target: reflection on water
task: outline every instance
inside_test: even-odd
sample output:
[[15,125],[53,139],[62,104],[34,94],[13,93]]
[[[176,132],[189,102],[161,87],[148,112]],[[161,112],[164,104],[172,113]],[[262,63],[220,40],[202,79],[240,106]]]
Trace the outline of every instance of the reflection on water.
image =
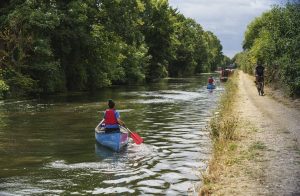
[[[200,170],[205,168],[210,152],[210,140],[205,128],[222,90],[221,85],[211,92],[206,89],[206,75],[193,78],[170,79],[146,86],[114,87],[91,94],[76,93],[65,96],[47,97],[39,100],[0,102],[0,195],[11,194],[21,195],[98,194],[120,194],[141,195],[145,194],[180,195],[186,195],[188,191],[192,191],[199,181]],[[118,154],[96,143],[94,137],[94,128],[100,120],[108,98],[114,99],[123,119],[131,130],[136,132],[145,139],[143,144],[137,145],[132,142]]]

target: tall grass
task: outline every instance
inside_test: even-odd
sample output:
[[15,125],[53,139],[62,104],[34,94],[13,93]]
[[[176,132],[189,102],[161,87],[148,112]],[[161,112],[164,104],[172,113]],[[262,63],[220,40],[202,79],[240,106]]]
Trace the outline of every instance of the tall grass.
[[234,139],[235,133],[235,129],[237,125],[237,120],[238,120],[237,116],[233,111],[233,103],[234,103],[237,90],[237,71],[233,77],[229,79],[225,86],[225,91],[223,95],[221,97],[219,105],[217,111],[212,119],[211,118],[210,125],[210,130],[211,136],[214,141],[214,142],[218,142],[220,140],[229,140]]
[[209,195],[213,190],[213,183],[218,182],[220,174],[225,164],[226,160],[227,159],[223,157],[229,156],[232,150],[234,145],[234,141],[237,137],[236,129],[238,125],[238,117],[234,110],[234,104],[238,88],[237,82],[238,76],[238,72],[235,73],[227,82],[225,86],[225,91],[221,97],[218,108],[210,122],[210,132],[211,138],[213,142],[213,155],[211,161],[210,159],[208,170],[202,175],[203,185],[199,191],[199,195]]

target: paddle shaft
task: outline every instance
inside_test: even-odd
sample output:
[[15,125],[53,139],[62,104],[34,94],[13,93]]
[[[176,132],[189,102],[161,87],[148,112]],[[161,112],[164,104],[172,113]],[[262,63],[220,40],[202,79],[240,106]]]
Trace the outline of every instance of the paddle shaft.
[[96,127],[97,130],[98,128],[104,121],[104,118]]
[[131,137],[136,144],[140,144],[143,143],[143,139],[136,133],[131,131],[126,127],[125,127],[127,131],[129,131],[131,133]]
[[124,128],[132,134],[132,131],[128,130],[130,129],[124,126]]

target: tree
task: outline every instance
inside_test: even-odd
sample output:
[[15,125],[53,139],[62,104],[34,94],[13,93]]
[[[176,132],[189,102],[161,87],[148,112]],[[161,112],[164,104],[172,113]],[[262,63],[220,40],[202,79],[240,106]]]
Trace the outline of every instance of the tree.
[[149,48],[149,54],[151,57],[150,63],[146,71],[146,80],[151,81],[162,78],[168,75],[169,58],[170,59],[172,55],[171,46],[172,41],[171,38],[174,32],[174,28],[172,18],[172,13],[168,4],[168,0],[145,0],[145,10],[143,16],[144,23],[142,31],[145,36],[145,41]]
[[222,61],[223,57],[219,40],[211,33],[203,31],[202,27],[193,20],[185,17],[176,10],[170,7],[167,0],[50,0],[16,0],[12,1],[2,0],[0,11],[0,52],[1,74],[0,78],[1,92],[5,91],[7,95],[33,95],[54,93],[64,91],[93,90],[114,84],[141,83],[141,82],[158,80],[167,76],[186,76],[205,71],[213,70]]
[[291,95],[300,96],[300,66],[299,68],[300,55],[299,51],[300,47],[300,6],[299,2],[287,3],[284,7],[275,6],[272,10],[265,13],[250,23],[245,33],[244,46],[244,52],[237,56],[236,61],[242,68],[248,72],[253,69],[257,61],[260,60],[267,68],[267,81],[282,87]]

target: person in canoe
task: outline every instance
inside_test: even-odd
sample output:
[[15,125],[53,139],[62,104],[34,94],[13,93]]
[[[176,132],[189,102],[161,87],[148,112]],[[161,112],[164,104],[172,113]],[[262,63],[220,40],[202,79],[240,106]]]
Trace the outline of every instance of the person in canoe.
[[125,124],[120,118],[120,114],[115,108],[115,102],[111,99],[109,99],[108,102],[108,109],[105,110],[103,121],[102,121],[105,126],[105,133],[111,133],[120,132],[120,128],[119,125],[124,126],[125,128]]
[[212,75],[210,75],[208,79],[208,84],[210,85],[214,85],[214,81],[215,82]]

